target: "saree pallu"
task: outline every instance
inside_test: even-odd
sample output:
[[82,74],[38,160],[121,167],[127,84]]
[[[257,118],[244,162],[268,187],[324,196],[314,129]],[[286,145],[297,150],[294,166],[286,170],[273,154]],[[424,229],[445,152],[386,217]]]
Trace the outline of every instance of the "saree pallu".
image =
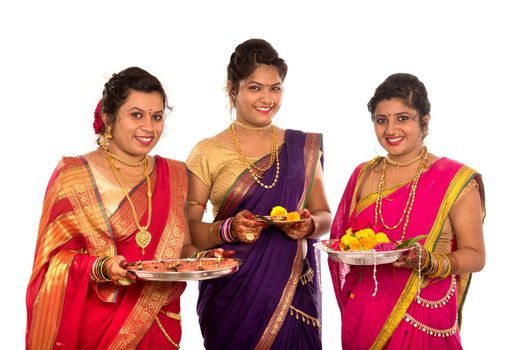
[[[243,261],[239,271],[228,277],[201,282],[197,310],[206,349],[321,349],[320,314],[320,295],[318,259],[312,245],[316,240],[307,240],[307,256],[303,256],[301,242],[288,238],[282,230],[273,225],[263,230],[258,240],[252,244],[238,242],[220,245],[225,249],[234,249],[236,257]],[[280,205],[292,211],[304,208],[314,176],[315,167],[322,147],[321,135],[291,130],[286,130],[284,145],[279,153],[280,173],[275,187],[266,189],[257,184],[247,170],[240,175],[226,196],[215,220],[221,220],[233,216],[245,208],[255,214],[267,215],[274,206]],[[275,163],[266,173],[262,181],[274,178],[276,170]],[[258,161],[257,166],[266,167],[269,161],[269,155]]]
[[[157,157],[151,179],[153,189],[152,202],[153,214],[149,230],[153,236],[143,255],[134,238],[137,231],[129,202],[124,198],[114,213],[108,218],[91,170],[86,159],[82,157],[64,157],[55,170],[47,188],[39,230],[33,270],[26,295],[27,315],[26,348],[31,349],[96,349],[173,348],[156,321],[157,316],[166,331],[175,342],[179,342],[181,334],[180,322],[166,316],[164,312],[180,313],[179,298],[185,287],[185,283],[161,283],[140,281],[127,287],[117,287],[112,283],[89,283],[92,263],[100,256],[122,255],[129,261],[155,259],[171,259],[179,257],[186,232],[184,208],[187,191],[187,177],[184,163]],[[144,180],[129,192],[143,226],[147,221],[147,186]]]
[[[417,270],[397,269],[388,264],[376,266],[377,294],[373,296],[375,288],[373,266],[349,266],[328,259],[337,301],[342,315],[342,345],[344,349],[461,349],[459,327],[462,307],[471,275],[451,276],[443,280],[422,278],[420,297],[427,303],[418,303],[417,296],[419,281]],[[473,179],[478,182],[482,201],[484,201],[482,182],[479,174],[468,167],[446,158],[441,158],[425,171],[420,177],[405,239],[424,234],[428,235],[420,242],[428,251],[432,252],[441,236],[443,226],[451,208],[461,192]],[[379,157],[356,168],[347,185],[332,225],[331,239],[340,238],[349,227],[373,227],[374,223],[376,192],[359,200],[357,195],[367,172],[379,162]],[[411,186],[410,182],[387,191],[387,199],[382,202],[382,214],[386,223],[391,225],[401,217]],[[402,225],[393,230],[385,229],[379,221],[378,228],[394,241],[402,237]],[[455,250],[455,242],[450,242],[449,251]]]

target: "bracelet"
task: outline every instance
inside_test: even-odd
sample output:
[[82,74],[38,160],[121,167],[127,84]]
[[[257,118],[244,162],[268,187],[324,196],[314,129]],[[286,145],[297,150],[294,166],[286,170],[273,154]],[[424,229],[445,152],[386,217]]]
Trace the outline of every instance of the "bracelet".
[[217,245],[223,244],[224,242],[220,236],[220,233],[218,229],[220,227],[221,221],[217,221],[219,222],[214,222],[210,225],[209,234],[210,241],[214,244]]
[[107,282],[111,281],[104,268],[104,265],[106,261],[111,258],[108,256],[104,256],[106,257],[100,257],[95,260],[93,264],[91,269],[90,280],[94,282],[99,283]]
[[236,217],[231,217],[227,219],[226,219],[221,223],[219,228],[220,236],[223,242],[233,242],[237,240],[233,235],[231,229],[231,224],[233,220]]
[[207,211],[207,207],[206,203],[202,203],[195,201],[189,200],[185,203],[189,206],[200,206],[204,209],[205,213]]

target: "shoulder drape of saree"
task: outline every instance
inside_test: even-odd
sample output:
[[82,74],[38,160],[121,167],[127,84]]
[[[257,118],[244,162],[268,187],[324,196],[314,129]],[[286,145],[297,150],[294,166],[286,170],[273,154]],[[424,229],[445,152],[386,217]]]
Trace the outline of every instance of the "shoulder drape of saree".
[[[439,208],[431,229],[425,241],[424,246],[427,250],[432,251],[439,237],[441,229],[450,210],[463,188],[474,178],[478,178],[480,182],[479,174],[472,169],[456,162],[442,157],[438,166],[451,174],[451,179]],[[404,316],[408,308],[413,301],[417,293],[418,279],[418,272],[414,270],[411,274],[395,306],[375,339],[371,349],[380,349],[384,347]],[[463,305],[463,300],[465,296],[464,289],[464,285],[458,284],[458,303]],[[466,280],[469,281],[471,274],[467,274]],[[483,198],[483,189],[481,193]],[[458,310],[459,314],[460,319],[460,310]]]
[[[72,318],[78,322],[80,318],[78,314],[87,292],[90,267],[96,256],[112,256],[117,254],[117,245],[114,239],[113,231],[104,209],[93,178],[86,161],[83,157],[62,158],[50,181],[44,202],[44,207],[40,227],[33,271],[27,293],[28,315],[28,326],[27,343],[41,348],[52,348],[56,342],[67,348],[74,347],[76,335],[64,330],[77,328],[65,312],[75,312]],[[187,183],[185,172],[185,167],[181,164],[169,163],[169,171],[165,165],[156,167],[170,177],[164,180],[169,189],[169,183],[177,184],[179,192],[173,195],[169,208],[171,216],[178,216],[183,210]],[[182,213],[181,228],[173,230],[173,221],[181,221],[175,218],[170,219],[170,231],[156,240],[163,242],[157,251],[160,256],[170,257],[179,255],[185,230]],[[100,294],[107,302],[115,302],[117,288],[108,283],[104,293]],[[170,297],[173,287],[154,296],[155,300]],[[156,208],[165,206],[166,200],[157,198]],[[156,228],[160,233],[165,220],[160,221]],[[168,192],[165,187],[156,185],[161,192]],[[77,307],[64,307],[67,298],[67,305],[74,303]],[[75,260],[75,274],[70,268]],[[138,297],[137,303],[148,298]],[[67,324],[61,322],[64,317],[68,320]],[[159,158],[157,163],[167,163]],[[154,198],[159,196],[155,190]]]

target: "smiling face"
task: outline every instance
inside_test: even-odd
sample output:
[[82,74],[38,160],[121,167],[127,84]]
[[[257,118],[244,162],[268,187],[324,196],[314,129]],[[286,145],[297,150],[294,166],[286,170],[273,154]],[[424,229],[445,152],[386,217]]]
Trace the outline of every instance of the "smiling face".
[[423,147],[424,132],[420,122],[420,117],[424,120],[426,126],[430,118],[429,114],[421,117],[414,108],[407,106],[402,99],[396,98],[382,100],[378,103],[373,117],[375,133],[380,144],[387,151],[391,158],[397,161],[405,161],[413,158],[418,155]]
[[256,127],[261,127],[270,124],[274,116],[278,111],[281,105],[282,96],[283,90],[281,77],[277,68],[269,65],[261,65],[255,69],[251,75],[244,80],[240,80],[238,92],[234,97],[234,104],[237,114],[237,119],[243,123]]
[[[156,92],[148,93],[134,90],[130,90],[127,98],[117,111],[116,120],[112,127],[112,138],[109,145],[109,151],[119,156],[123,156],[129,159],[143,159],[154,147],[157,143],[163,131],[164,125],[164,102],[160,93]],[[107,121],[107,114],[103,117]]]

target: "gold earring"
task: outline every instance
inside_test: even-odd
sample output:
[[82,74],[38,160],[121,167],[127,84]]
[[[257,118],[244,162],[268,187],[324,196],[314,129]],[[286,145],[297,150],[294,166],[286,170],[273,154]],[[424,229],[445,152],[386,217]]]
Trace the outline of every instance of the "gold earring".
[[99,144],[105,149],[107,149],[109,145],[110,141],[109,140],[113,137],[111,132],[112,130],[111,125],[107,125],[105,128],[104,134],[99,136]]
[[158,136],[158,134],[156,128],[154,128],[153,131],[154,137],[157,138]]
[[423,129],[424,138],[425,137],[427,137],[429,133],[429,129],[426,125]]

